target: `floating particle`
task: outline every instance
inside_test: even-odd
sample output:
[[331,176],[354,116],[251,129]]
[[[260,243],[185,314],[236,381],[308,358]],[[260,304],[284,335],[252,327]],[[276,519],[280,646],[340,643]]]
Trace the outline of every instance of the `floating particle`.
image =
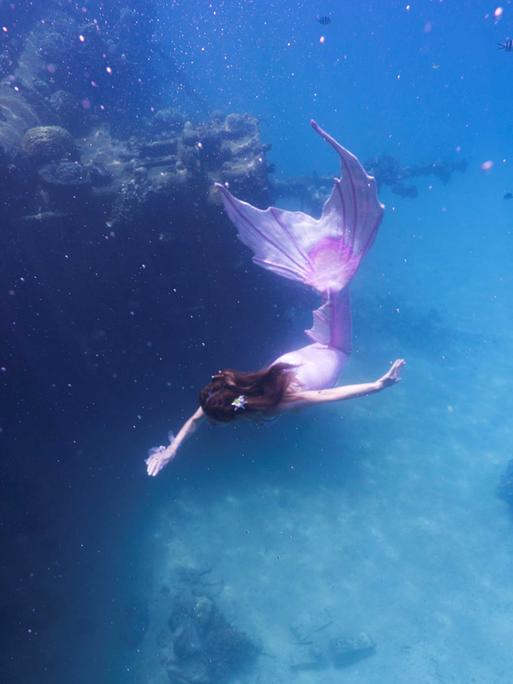
[[4,33],[8,33],[8,27],[6,26],[2,26],[2,30]]
[[405,7],[405,9],[408,13],[411,9],[411,6],[412,5],[408,4]]
[[79,41],[82,43],[86,42],[85,41],[85,36],[81,34],[79,36]]
[[504,11],[502,7],[498,6],[494,11],[493,16],[494,14],[495,19],[500,19],[502,16]]
[[106,70],[106,72],[110,75],[112,75],[113,71],[111,67],[109,66],[107,66],[105,70]]
[[487,160],[483,162],[480,167],[483,171],[489,171],[493,168],[494,164],[495,163],[491,160]]
[[320,44],[324,44],[326,39],[324,35],[321,35],[319,39]]

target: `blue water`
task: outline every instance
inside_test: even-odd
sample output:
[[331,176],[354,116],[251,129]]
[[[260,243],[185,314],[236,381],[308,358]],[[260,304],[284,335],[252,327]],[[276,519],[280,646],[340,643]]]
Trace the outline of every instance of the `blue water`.
[[[434,176],[415,177],[419,197],[403,199],[384,186],[379,194],[387,209],[379,234],[353,285],[355,345],[342,382],[363,382],[377,378],[395,357],[407,358],[403,382],[382,394],[287,416],[258,428],[249,424],[204,429],[185,446],[178,459],[155,480],[146,478],[143,458],[195,410],[197,391],[217,368],[255,368],[302,342],[316,298],[251,264],[249,251],[234,240],[227,222],[217,229],[215,250],[195,245],[203,226],[191,219],[170,250],[140,236],[152,228],[141,221],[136,248],[131,236],[119,247],[101,239],[79,249],[77,235],[25,232],[3,250],[2,262],[2,381],[1,521],[6,550],[0,563],[2,580],[3,681],[63,684],[162,684],[169,682],[171,597],[190,588],[179,576],[181,567],[206,572],[194,591],[214,597],[227,619],[250,636],[261,652],[249,669],[228,680],[242,684],[380,684],[443,683],[510,684],[513,670],[513,517],[495,491],[512,456],[513,286],[513,203],[502,197],[513,190],[512,82],[513,54],[495,46],[513,34],[513,5],[478,1],[342,2],[178,1],[134,4],[141,10],[140,51],[153,29],[202,99],[192,99],[169,79],[164,64],[147,60],[152,86],[145,99],[180,108],[193,119],[206,118],[212,110],[257,115],[276,178],[338,174],[337,157],[308,127],[312,117],[363,160],[386,152],[405,166],[466,159],[469,167],[444,184]],[[347,667],[298,668],[312,659],[312,646],[325,653],[331,640],[363,633],[375,640],[375,653]],[[82,356],[84,330],[96,328],[100,319],[109,332],[108,363],[92,372]],[[102,32],[122,3],[83,2],[90,17],[106,17]],[[13,11],[0,1],[0,19],[11,22]],[[50,13],[55,3],[40,1],[38,11]],[[7,295],[14,281],[20,289],[16,299]],[[308,635],[309,646],[298,645],[297,634]],[[225,254],[232,256],[233,269],[223,267]],[[145,101],[137,101],[133,111],[145,111]],[[151,9],[151,31],[143,22]]]

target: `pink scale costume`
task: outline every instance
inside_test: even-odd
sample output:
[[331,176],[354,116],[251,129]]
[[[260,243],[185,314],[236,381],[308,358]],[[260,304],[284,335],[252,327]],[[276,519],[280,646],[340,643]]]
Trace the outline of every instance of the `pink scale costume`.
[[313,390],[329,388],[336,385],[345,362],[351,352],[351,311],[348,287],[362,260],[374,241],[385,208],[378,200],[375,179],[367,174],[357,158],[311,120],[312,128],[338,152],[342,165],[342,177],[334,179],[334,187],[325,204],[320,218],[316,219],[301,211],[287,211],[272,207],[262,210],[234,197],[224,185],[217,183],[227,214],[237,229],[239,239],[253,251],[253,261],[260,266],[286,278],[298,281],[312,288],[319,293],[323,301],[322,305],[313,312],[313,326],[306,333],[313,343],[281,356],[272,363],[284,362],[294,365],[295,385],[297,389]]

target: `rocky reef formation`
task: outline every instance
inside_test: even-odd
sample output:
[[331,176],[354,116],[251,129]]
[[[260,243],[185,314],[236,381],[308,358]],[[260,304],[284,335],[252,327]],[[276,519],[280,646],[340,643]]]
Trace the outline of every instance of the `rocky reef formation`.
[[[170,578],[172,589],[166,585],[161,588],[159,599],[159,612],[164,623],[150,634],[150,642],[154,638],[160,653],[160,661],[172,684],[227,684],[242,675],[250,672],[260,651],[247,634],[230,623],[217,602],[224,586],[224,582],[213,579],[211,575],[212,569],[201,569],[180,565],[175,567]],[[147,643],[147,647],[154,653],[154,646]]]
[[[129,2],[121,9],[114,4],[95,9],[87,3],[82,7],[54,0],[28,30],[28,17],[11,19],[3,33],[3,80],[0,86],[0,180],[3,184],[3,221],[14,225],[63,225],[77,220],[104,229],[135,223],[143,217],[161,226],[165,223],[165,214],[179,215],[188,204],[214,208],[216,203],[212,190],[214,180],[229,183],[231,188],[254,202],[269,201],[267,173],[270,168],[265,159],[267,147],[259,141],[258,120],[248,115],[209,113],[182,70],[163,50],[154,10]],[[182,92],[182,109],[161,105],[164,90]],[[184,99],[196,116],[183,114]]]
[[103,203],[110,198],[105,214],[108,227],[116,227],[141,220],[162,222],[163,213],[187,212],[190,204],[208,211],[219,203],[214,190],[214,181],[226,183],[236,192],[240,192],[257,203],[266,203],[269,198],[265,155],[266,147],[260,143],[257,119],[248,115],[215,115],[208,121],[196,124],[185,119],[175,112],[165,112],[145,135],[125,141],[114,140],[107,129],[98,129],[84,139],[81,149],[87,168],[94,169],[96,176],[102,180],[101,189],[93,191],[93,199]]
[[[267,204],[285,196],[297,199],[302,209],[318,213],[332,185],[332,178],[316,176],[273,182],[269,175],[273,168],[265,159],[269,147],[260,141],[258,121],[249,115],[213,113],[192,86],[182,68],[171,57],[160,32],[156,9],[133,2],[76,5],[65,1],[53,0],[32,15],[12,13],[2,32],[0,70],[0,177],[3,187],[4,221],[17,225],[64,225],[80,217],[82,224],[109,229],[135,223],[143,218],[166,232],[165,214],[179,218],[190,204],[201,207],[197,218],[202,219],[216,204],[212,181],[228,183],[233,192],[257,204]],[[446,183],[454,171],[465,171],[465,162],[442,162],[404,167],[392,157],[383,155],[370,159],[365,165],[381,185],[404,197],[415,197],[418,191],[409,179],[432,174]],[[180,93],[181,100],[171,107],[169,93]]]
[[[432,176],[438,178],[444,185],[448,182],[454,172],[465,172],[467,165],[466,160],[452,161],[437,161],[423,165],[402,166],[399,161],[389,155],[380,155],[365,161],[364,166],[368,173],[375,177],[379,188],[386,186],[390,188],[391,192],[404,198],[414,198],[418,196],[418,187],[407,182],[411,179],[426,176]],[[271,181],[271,190],[274,197],[289,197],[294,198],[298,201],[300,209],[314,213],[319,213],[325,200],[334,185],[332,177],[320,176],[314,173],[310,176]]]
[[291,666],[291,670],[295,672],[321,671],[328,668],[333,667],[340,669],[348,667],[374,654],[376,649],[376,642],[365,632],[361,632],[353,636],[341,636],[337,633],[337,629],[334,619],[319,625],[291,625],[291,632],[294,639],[294,643],[300,650],[298,658]]
[[448,183],[453,173],[458,172],[465,173],[468,164],[464,159],[456,161],[436,161],[432,163],[408,166],[402,166],[398,160],[391,156],[383,154],[372,158],[366,161],[365,167],[368,172],[376,178],[379,188],[383,186],[389,186],[392,192],[402,197],[415,197],[419,194],[417,186],[406,183],[411,179],[426,176],[432,176],[437,178],[444,184]]
[[18,173],[24,184],[24,213],[12,212],[14,224],[54,224],[57,219],[63,225],[80,217],[82,223],[100,225],[102,230],[136,225],[141,221],[165,228],[169,223],[168,216],[182,217],[200,207],[205,211],[216,210],[218,200],[213,190],[214,181],[226,183],[236,191],[258,203],[268,202],[267,165],[265,159],[265,146],[260,143],[257,119],[247,115],[216,115],[208,121],[197,124],[175,114],[172,125],[149,126],[136,138],[121,139],[113,137],[109,125],[98,125],[75,141],[65,129],[55,126],[39,126],[28,130],[22,139],[19,160],[10,164],[11,169],[30,168],[29,175]]
[[36,166],[46,162],[55,162],[65,159],[69,159],[76,156],[76,150],[73,138],[67,130],[60,126],[37,126],[27,130],[22,138],[21,145],[22,152],[28,160]]
[[168,624],[170,631],[170,643],[165,665],[171,684],[225,684],[234,680],[236,676],[253,665],[259,650],[251,641],[248,636],[229,623],[219,608],[212,599],[204,595],[196,596],[179,594],[172,600],[171,613]]

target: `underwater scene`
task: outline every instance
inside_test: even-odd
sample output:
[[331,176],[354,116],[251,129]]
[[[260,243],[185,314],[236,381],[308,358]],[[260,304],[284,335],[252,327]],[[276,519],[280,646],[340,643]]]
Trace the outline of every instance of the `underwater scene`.
[[511,684],[513,674],[513,2],[480,0],[0,0],[0,534],[0,682],[12,684]]

